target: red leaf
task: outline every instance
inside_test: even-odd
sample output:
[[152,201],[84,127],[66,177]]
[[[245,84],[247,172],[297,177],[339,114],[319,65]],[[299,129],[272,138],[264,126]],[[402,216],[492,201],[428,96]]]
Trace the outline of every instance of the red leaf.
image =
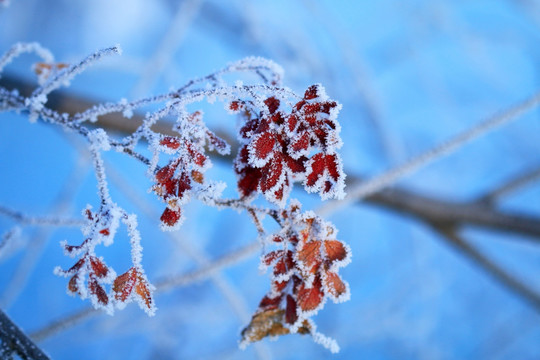
[[191,143],[187,142],[187,149],[194,163],[200,167],[204,166],[207,160],[207,156],[203,154],[195,149],[194,148]]
[[323,175],[326,165],[325,157],[323,153],[318,153],[311,158],[311,172],[307,176],[306,186],[314,186],[319,178]]
[[268,108],[270,113],[271,114],[272,114],[279,108],[280,102],[279,100],[274,97],[269,97],[271,98],[267,98],[264,102]]
[[80,259],[66,272],[71,273],[73,273],[78,271],[85,263],[86,262],[86,258],[84,257]]
[[76,274],[72,277],[71,277],[68,283],[68,289],[71,293],[75,294],[79,293],[78,284],[77,286],[78,278],[78,274]]
[[283,296],[279,295],[277,297],[271,298],[267,296],[263,297],[259,305],[259,308],[263,310],[269,310],[278,308],[281,301],[282,297]]
[[263,262],[268,266],[273,263],[276,259],[284,255],[284,250],[275,250],[277,251],[272,251],[265,255],[263,259]]
[[318,95],[318,90],[319,86],[317,85],[311,85],[306,91],[304,97],[304,99],[309,100],[316,98],[320,95]]
[[264,132],[257,137],[252,143],[251,148],[252,146],[252,155],[259,159],[265,159],[269,156],[273,149],[276,141],[275,135],[270,132]]
[[108,228],[106,228],[99,231],[99,233],[103,235],[108,236],[110,235],[110,232]]
[[191,189],[191,180],[187,173],[183,172],[178,180],[178,185],[177,194],[179,198],[183,197],[184,192]]
[[282,158],[281,156],[276,156],[265,166],[262,169],[262,176],[260,182],[260,188],[263,193],[268,191],[276,186],[281,177],[283,169]]
[[347,290],[347,288],[345,284],[341,279],[338,274],[337,274],[333,272],[327,272],[326,275],[326,279],[325,284],[328,289],[328,290],[333,297],[337,298],[341,295],[345,293]]
[[301,134],[291,145],[292,149],[294,152],[298,152],[302,150],[307,150],[310,144],[310,136],[309,132],[306,131]]
[[325,242],[324,240],[325,250],[327,259],[333,262],[334,261],[339,261],[344,260],[347,256],[347,252],[346,248],[342,242],[338,240],[326,240]]
[[239,101],[232,101],[229,106],[230,110],[234,111],[238,111],[240,109],[241,105]]
[[[338,181],[341,175],[339,171],[337,155],[333,154],[327,155],[322,154],[324,153],[318,153],[312,157],[311,162],[311,172],[307,175],[306,186],[314,186],[324,173],[325,169],[334,181]],[[328,192],[330,189],[325,188],[323,192]]]
[[291,132],[295,129],[298,122],[298,117],[295,115],[293,114],[289,116],[287,120],[289,129]]
[[137,274],[135,268],[131,268],[123,274],[118,276],[114,281],[113,286],[113,291],[117,300],[124,301],[129,297],[132,291],[137,279]]
[[291,270],[294,266],[293,257],[292,251],[288,250],[287,250],[286,254],[282,255],[282,257],[275,263],[273,272],[275,276],[285,274]]
[[180,145],[180,143],[178,139],[174,137],[168,136],[167,136],[160,140],[160,145],[162,145],[172,149],[178,149]]
[[167,180],[171,178],[174,174],[176,167],[171,165],[167,165],[162,168],[158,171],[157,171],[155,176],[158,183],[162,183]]
[[306,104],[303,108],[304,114],[309,115],[314,115],[321,111],[321,107],[320,103],[312,103],[310,104]]
[[[334,101],[326,101],[321,103],[321,109],[320,111],[327,114],[330,114],[330,110],[333,108],[337,107],[337,103]],[[335,129],[335,125],[329,125],[333,128],[331,129]]]
[[288,324],[294,324],[297,320],[298,319],[297,312],[297,304],[293,297],[291,295],[287,295],[286,300],[286,306],[285,319]]
[[257,190],[259,182],[262,176],[261,169],[257,168],[247,167],[243,169],[239,174],[240,176],[238,182],[238,188],[242,196],[246,197],[250,195]]
[[94,256],[90,256],[90,264],[95,275],[99,278],[105,277],[108,273],[108,271],[109,271],[107,267],[101,260]]
[[181,214],[181,211],[179,207],[177,210],[171,210],[171,209],[167,207],[162,214],[160,218],[161,222],[167,225],[168,226],[173,226],[177,223],[180,218]]
[[295,159],[294,159],[287,154],[285,157],[286,163],[288,168],[294,173],[303,173],[306,171],[305,167],[305,163],[308,159],[304,156],[299,157],[301,158]]
[[288,281],[284,281],[278,282],[279,281],[274,281],[273,284],[273,291],[277,292],[281,292],[287,285],[289,283]]
[[89,289],[90,293],[96,295],[98,302],[102,304],[103,305],[107,305],[108,303],[108,297],[105,291],[102,286],[98,283],[96,279],[92,279],[90,280],[89,281]]
[[240,134],[244,139],[248,139],[253,136],[253,134],[257,129],[259,126],[259,119],[255,118],[256,119],[252,119],[248,120],[240,130]]
[[316,309],[321,303],[323,299],[324,295],[322,288],[321,282],[318,276],[317,276],[311,288],[306,288],[304,283],[301,284],[298,290],[297,301],[298,299],[298,304],[303,311],[310,311]]
[[328,171],[330,175],[334,180],[334,181],[338,181],[340,174],[338,170],[338,160],[336,154],[331,154],[333,155],[327,155],[326,158],[326,166]]
[[160,194],[163,198],[167,198],[170,196],[175,196],[177,192],[178,186],[178,180],[176,179],[169,179],[162,183],[162,188],[160,188],[164,190],[164,194]]
[[318,269],[322,261],[320,253],[321,247],[321,242],[316,240],[314,241],[310,241],[303,244],[302,248],[297,252],[297,256],[299,260],[307,267],[307,271],[311,273],[315,273]]

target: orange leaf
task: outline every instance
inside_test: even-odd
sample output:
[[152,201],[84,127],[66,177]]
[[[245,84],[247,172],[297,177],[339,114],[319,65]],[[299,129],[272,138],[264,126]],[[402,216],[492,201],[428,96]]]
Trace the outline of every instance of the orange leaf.
[[316,240],[315,241],[311,241],[304,243],[301,249],[297,253],[298,259],[307,266],[307,270],[311,273],[315,273],[320,265],[321,261],[320,251],[321,247],[321,242]]
[[324,295],[322,288],[321,282],[318,276],[317,276],[311,288],[306,288],[304,283],[301,284],[298,290],[297,300],[300,307],[303,311],[308,311],[316,309],[320,304],[323,299]]
[[333,297],[337,298],[343,294],[347,291],[347,288],[345,284],[341,279],[337,273],[331,272],[327,272],[326,275],[326,279],[325,284],[328,289],[328,290]]
[[109,270],[108,269],[106,265],[100,260],[96,257],[92,256],[90,258],[90,262],[92,269],[94,273],[98,278],[102,278],[106,276],[107,275]]
[[129,297],[137,280],[136,275],[136,271],[133,267],[127,271],[127,272],[123,274],[118,276],[114,281],[113,286],[113,291],[117,300],[124,301]]
[[347,250],[342,242],[338,240],[326,240],[324,242],[327,259],[331,261],[331,262],[344,260],[347,256]]
[[274,272],[273,270],[274,275],[286,274],[289,271],[294,267],[294,264],[292,255],[292,251],[288,250],[285,255],[284,255],[275,263],[274,268]]
[[145,303],[148,308],[151,309],[152,305],[152,299],[150,291],[148,285],[144,279],[140,276],[139,275],[138,280],[135,289],[136,292]]
[[79,293],[78,285],[77,284],[78,276],[76,273],[70,280],[68,284],[68,289],[71,293],[75,294]]

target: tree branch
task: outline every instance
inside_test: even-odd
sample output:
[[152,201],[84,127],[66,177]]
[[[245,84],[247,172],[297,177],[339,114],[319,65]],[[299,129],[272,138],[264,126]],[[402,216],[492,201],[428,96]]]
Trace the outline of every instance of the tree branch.
[[528,169],[522,173],[509,180],[500,186],[495,188],[487,193],[477,200],[479,202],[483,202],[489,204],[495,203],[498,199],[511,193],[527,185],[536,180],[540,179],[540,165],[532,169]]
[[447,226],[459,227],[467,225],[472,225],[500,231],[515,233],[528,236],[530,240],[540,244],[540,218],[533,216],[515,213],[502,212],[484,203],[472,202],[457,203],[425,196],[399,188],[382,190],[365,198],[365,202],[382,206],[391,210],[412,215],[423,221],[430,223],[443,224]]
[[[485,203],[468,202],[464,203],[456,203],[425,196],[402,188],[397,188],[380,190],[366,197],[365,201],[372,204],[383,206],[391,210],[412,215],[426,221],[450,224],[456,226],[473,225],[495,230],[516,233],[532,237],[536,241],[540,241],[540,218],[517,213],[502,212]],[[57,91],[49,95],[48,106],[56,110],[60,113],[67,113],[71,114],[82,113],[87,109],[91,108],[97,103],[62,91]],[[98,125],[108,130],[126,134],[131,134],[136,131],[142,122],[143,117],[137,114],[128,120],[120,113],[111,113],[99,117]],[[31,84],[6,74],[0,80],[0,85],[10,89],[18,89],[21,94],[30,94],[34,88]],[[170,125],[164,122],[158,122],[152,126],[152,129],[163,134],[175,136]],[[361,182],[360,177],[348,176],[348,188],[357,188],[366,182]],[[337,209],[324,206],[331,213]],[[230,155],[226,160],[232,161],[234,155]],[[223,134],[218,134],[223,138],[231,138]],[[224,157],[219,157],[216,159],[224,159]],[[234,148],[231,154],[235,153]],[[339,209],[344,205],[340,204]]]
[[12,322],[10,318],[0,309],[0,339],[2,342],[2,355],[7,356],[9,355],[5,353],[9,348],[24,360],[48,360],[49,358],[16,324]]
[[540,312],[540,294],[538,294],[487,257],[483,253],[466,241],[451,227],[444,227],[433,224],[430,224],[436,232],[442,235],[441,239],[459,251],[473,262],[473,263],[481,268],[495,280],[499,283],[534,307],[536,311]]

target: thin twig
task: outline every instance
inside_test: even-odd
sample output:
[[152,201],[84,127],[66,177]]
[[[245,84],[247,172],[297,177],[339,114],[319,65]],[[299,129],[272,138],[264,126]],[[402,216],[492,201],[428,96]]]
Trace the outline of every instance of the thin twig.
[[477,200],[478,202],[482,203],[482,202],[490,204],[495,202],[502,197],[507,195],[527,185],[536,180],[540,179],[540,166],[532,169],[529,169],[521,174],[520,174],[482,196],[481,198]]
[[47,360],[50,358],[19,328],[0,308],[0,339],[2,342],[2,347],[5,349],[10,348],[24,360]]
[[[405,214],[415,216],[420,220],[457,227],[471,225],[499,231],[509,232],[526,236],[529,241],[540,242],[540,217],[511,212],[505,212],[494,208],[488,204],[476,202],[454,202],[421,195],[401,188],[396,188],[382,190],[367,197],[364,202],[380,206]],[[348,179],[354,181],[354,176]]]
[[437,226],[436,224],[432,224],[433,229],[441,235],[441,239],[459,251],[468,258],[476,265],[483,269],[490,276],[499,283],[534,307],[535,310],[540,312],[540,295],[525,284],[509,273],[487,257],[482,252],[466,241],[452,228]]
[[47,226],[58,226],[67,227],[71,226],[78,227],[84,225],[85,223],[84,219],[67,218],[53,217],[29,216],[23,213],[0,205],[0,215],[6,216],[11,218],[17,222],[22,225]]

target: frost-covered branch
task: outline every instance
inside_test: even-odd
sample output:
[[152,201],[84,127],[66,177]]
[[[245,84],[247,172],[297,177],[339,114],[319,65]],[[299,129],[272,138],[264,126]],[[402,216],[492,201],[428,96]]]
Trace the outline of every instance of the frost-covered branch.
[[66,227],[81,226],[85,223],[83,219],[66,218],[43,216],[30,216],[19,211],[14,210],[4,206],[0,206],[0,215],[8,217],[12,219],[18,223],[22,225],[37,226],[51,226]]
[[10,359],[14,353],[24,360],[47,360],[50,358],[18,327],[0,308],[0,357],[3,359]]
[[[306,191],[318,193],[322,199],[344,197],[345,176],[339,149],[342,145],[337,117],[341,106],[329,98],[320,84],[312,85],[300,96],[281,85],[282,69],[272,62],[261,58],[248,58],[231,64],[219,71],[191,81],[176,91],[132,102],[126,100],[96,106],[79,114],[60,113],[46,106],[48,94],[104,56],[119,52],[118,46],[94,52],[76,65],[44,63],[36,64],[40,85],[28,96],[0,87],[0,111],[20,111],[28,113],[31,122],[38,119],[71,130],[87,139],[96,177],[100,206],[95,212],[89,205],[83,212],[87,220],[82,229],[85,239],[78,245],[62,244],[66,255],[79,258],[70,269],[55,269],[57,275],[68,277],[68,293],[90,299],[95,308],[101,308],[111,313],[134,299],[150,315],[154,314],[153,286],[149,283],[141,264],[142,250],[135,215],[128,214],[110,198],[102,153],[113,150],[132,156],[148,167],[147,173],[154,186],[150,188],[166,206],[159,220],[161,229],[167,231],[177,230],[185,219],[184,208],[189,201],[198,200],[208,206],[246,210],[253,220],[262,240],[266,237],[288,249],[266,253],[265,265],[274,267],[272,290],[262,301],[257,312],[243,334],[243,345],[277,334],[263,331],[268,325],[261,322],[262,316],[275,309],[282,315],[266,319],[274,326],[281,326],[280,334],[295,333],[311,334],[314,339],[335,352],[338,347],[334,340],[328,339],[318,332],[311,317],[323,307],[327,297],[338,302],[348,299],[348,285],[337,274],[338,268],[345,265],[351,250],[335,237],[336,231],[333,226],[311,212],[301,213],[299,204],[289,199],[293,184],[300,181]],[[207,149],[225,155],[230,154],[230,145],[207,127],[200,111],[190,112],[186,107],[202,101],[213,104],[216,100],[224,104],[229,113],[239,115],[243,121],[238,138],[242,145],[236,156],[234,170],[238,176],[239,199],[221,199],[224,183],[207,179],[205,173],[212,165]],[[135,109],[152,103],[163,104],[155,111],[146,115],[137,129],[120,141],[112,140],[103,128],[90,130],[88,122],[96,122],[100,116],[118,112],[129,119]],[[112,245],[120,222],[125,224],[130,239],[132,266],[119,276],[96,252],[97,245]],[[264,83],[246,84],[239,80],[229,86],[221,75],[245,71],[255,74]],[[266,233],[257,213],[269,214],[282,229],[272,236]],[[152,130],[153,126],[167,117],[176,118],[172,135],[165,136]],[[269,203],[266,209],[249,205],[261,193]],[[144,139],[152,156],[147,157],[133,150]],[[294,255],[307,247],[316,249],[312,259]],[[271,305],[266,303],[271,298]]]
[[[477,204],[467,202],[457,203],[439,199],[400,187],[393,187],[389,190],[382,189],[366,197],[366,202],[380,205],[407,214],[411,214],[422,217],[436,217],[446,222],[451,222],[457,225],[477,225],[498,230],[520,233],[536,238],[540,237],[540,219],[523,214],[504,212],[492,206],[481,206],[481,201]],[[138,127],[138,123],[142,122],[142,117],[135,112],[131,120],[120,115],[129,106],[120,103],[110,107],[104,115],[100,115],[99,124],[108,131],[119,132],[123,134],[130,134],[136,131]],[[60,114],[66,112],[74,114],[84,112],[84,108],[97,108],[92,106],[93,102],[88,100],[77,98],[67,93],[61,93],[53,102],[62,106],[56,109]],[[509,189],[513,190],[518,186],[523,186],[525,182],[533,181],[537,177],[538,169],[534,169],[525,173],[496,190],[497,194],[502,191],[506,194]],[[0,79],[0,84],[5,83],[12,88],[24,89],[31,87],[21,80],[16,78],[9,77]],[[169,126],[158,123],[153,127],[157,133],[169,136],[175,135]],[[124,151],[149,166],[150,160],[130,149]],[[362,183],[359,179],[349,175],[348,180],[349,187],[356,187]],[[233,156],[211,158],[218,162],[222,160],[232,161]],[[334,211],[341,209],[341,205],[337,203]],[[139,108],[135,101],[130,107]],[[223,138],[229,140],[230,136],[219,135]],[[236,152],[233,145],[232,154]],[[483,197],[492,195],[487,194]]]
[[[454,202],[420,194],[398,187],[390,189],[384,189],[366,197],[364,203],[382,206],[390,210],[413,216],[423,221],[453,226],[457,228],[470,225],[501,231],[525,235],[527,239],[536,242],[540,242],[540,218],[535,216],[499,210],[487,203],[475,201],[469,202]],[[352,177],[348,179],[354,182],[356,178]]]

